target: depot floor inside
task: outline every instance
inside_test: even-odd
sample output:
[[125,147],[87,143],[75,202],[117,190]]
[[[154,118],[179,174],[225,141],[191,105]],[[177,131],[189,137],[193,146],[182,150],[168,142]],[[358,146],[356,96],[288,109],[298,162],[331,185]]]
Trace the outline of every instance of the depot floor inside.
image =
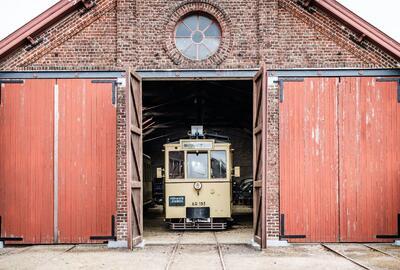
[[[148,202],[149,192],[153,194],[153,202],[144,207],[144,236],[146,243],[168,243],[173,242],[182,234],[168,230],[165,225],[162,202],[162,181],[156,179],[156,167],[164,167],[163,144],[185,138],[192,125],[202,125],[206,132],[223,136],[227,136],[234,149],[233,166],[241,166],[241,178],[233,178],[233,189],[232,200],[234,204],[233,213],[234,222],[232,228],[224,232],[218,232],[221,242],[249,243],[252,237],[252,194],[244,194],[245,192],[238,191],[238,187],[242,181],[252,178],[252,80],[191,81],[143,81],[143,153],[148,156],[151,161],[151,170],[152,186],[144,183],[144,203]],[[186,232],[184,241],[214,241],[213,232]],[[236,234],[233,238],[232,230]]]

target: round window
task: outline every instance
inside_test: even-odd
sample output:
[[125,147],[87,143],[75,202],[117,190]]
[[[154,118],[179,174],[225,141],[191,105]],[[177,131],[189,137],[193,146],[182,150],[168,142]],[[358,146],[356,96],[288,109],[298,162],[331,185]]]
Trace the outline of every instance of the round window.
[[192,60],[202,60],[206,59],[215,53],[219,48],[221,41],[221,30],[217,21],[203,15],[196,15],[198,14],[188,16],[178,22],[175,31],[175,45],[182,55]]

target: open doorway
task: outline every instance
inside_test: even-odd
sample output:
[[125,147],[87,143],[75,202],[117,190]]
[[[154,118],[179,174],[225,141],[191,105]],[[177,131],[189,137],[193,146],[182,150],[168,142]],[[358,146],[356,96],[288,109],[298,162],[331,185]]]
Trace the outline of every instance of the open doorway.
[[253,82],[249,80],[177,80],[173,81],[144,81],[142,85],[143,123],[143,178],[143,219],[144,237],[147,243],[166,243],[176,240],[179,236],[179,232],[171,231],[166,225],[164,221],[165,214],[164,209],[164,186],[163,179],[156,179],[156,169],[164,166],[164,158],[163,145],[169,142],[177,141],[188,138],[188,133],[192,125],[201,125],[207,133],[227,138],[233,149],[233,166],[239,166],[241,171],[240,177],[233,177],[231,186],[232,216],[233,220],[231,228],[218,232],[220,241],[231,243],[248,243],[253,237],[253,131],[252,125],[253,109]]

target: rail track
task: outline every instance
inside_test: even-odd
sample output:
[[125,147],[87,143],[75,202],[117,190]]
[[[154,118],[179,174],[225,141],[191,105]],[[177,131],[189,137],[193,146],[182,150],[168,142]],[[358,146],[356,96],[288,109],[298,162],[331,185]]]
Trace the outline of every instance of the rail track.
[[389,256],[393,258],[395,258],[395,259],[400,261],[400,257],[395,256],[389,253],[375,247],[369,246],[371,245],[363,244],[365,246],[369,248],[370,249],[383,254]]
[[223,256],[222,248],[218,240],[216,233],[214,231],[213,235],[214,234],[215,239],[218,251],[220,261],[222,269],[222,270],[226,270],[226,267]]
[[166,270],[170,270],[175,258],[177,250],[178,250],[180,243],[184,233],[182,231],[182,233],[178,239],[174,246],[171,254],[168,261],[166,266],[165,269]]
[[[336,249],[326,244],[322,243],[321,242],[321,246],[322,246],[327,250],[338,255],[347,260],[360,267],[367,270],[375,270],[375,268],[370,266],[366,264],[362,261],[358,259],[355,259],[350,256],[344,252],[339,251]],[[366,247],[372,251],[377,252],[385,256],[393,258],[400,261],[400,258],[382,250],[372,246],[365,244],[360,244],[360,246],[362,246]]]
[[[171,254],[165,267],[165,270],[170,270],[173,264],[176,257],[176,254],[181,244],[181,241],[184,233],[182,233],[179,238],[177,242],[175,244],[172,250]],[[218,240],[217,236],[215,232],[213,232],[214,237],[216,244],[218,255],[221,267],[222,270],[226,270],[227,269],[226,266],[224,259],[222,247]]]

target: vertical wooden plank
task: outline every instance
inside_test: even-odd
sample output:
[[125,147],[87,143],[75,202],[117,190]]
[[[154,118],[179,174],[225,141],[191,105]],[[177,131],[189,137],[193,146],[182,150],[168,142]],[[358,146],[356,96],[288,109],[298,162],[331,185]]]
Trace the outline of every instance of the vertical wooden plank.
[[89,239],[92,236],[111,236],[112,232],[111,217],[116,214],[116,110],[112,103],[112,83],[92,83],[92,80],[64,79],[58,81],[60,97],[59,104],[60,111],[59,134],[59,243],[82,243],[97,242]]
[[397,101],[397,82],[377,82],[375,78],[343,78],[340,94],[341,105],[339,114],[340,134],[340,206],[341,220],[340,229],[341,241],[348,242],[390,242],[394,239],[384,239],[375,237],[379,235],[397,235],[397,216],[400,211],[400,205],[398,193],[400,185],[400,169],[398,157],[400,139],[398,135],[400,123],[400,107]]
[[[291,242],[333,242],[338,240],[338,204],[337,200],[338,184],[338,177],[337,156],[338,148],[336,114],[337,110],[337,78],[307,78],[302,81],[283,82],[285,99],[280,105],[280,210],[285,216],[285,234]],[[289,238],[302,235],[306,238]]]
[[23,237],[23,241],[13,243],[36,244],[53,242],[53,116],[53,88],[56,80],[41,80],[27,80],[22,84],[5,84],[1,85],[2,97],[0,108],[0,207],[0,216],[2,216],[2,237]]

